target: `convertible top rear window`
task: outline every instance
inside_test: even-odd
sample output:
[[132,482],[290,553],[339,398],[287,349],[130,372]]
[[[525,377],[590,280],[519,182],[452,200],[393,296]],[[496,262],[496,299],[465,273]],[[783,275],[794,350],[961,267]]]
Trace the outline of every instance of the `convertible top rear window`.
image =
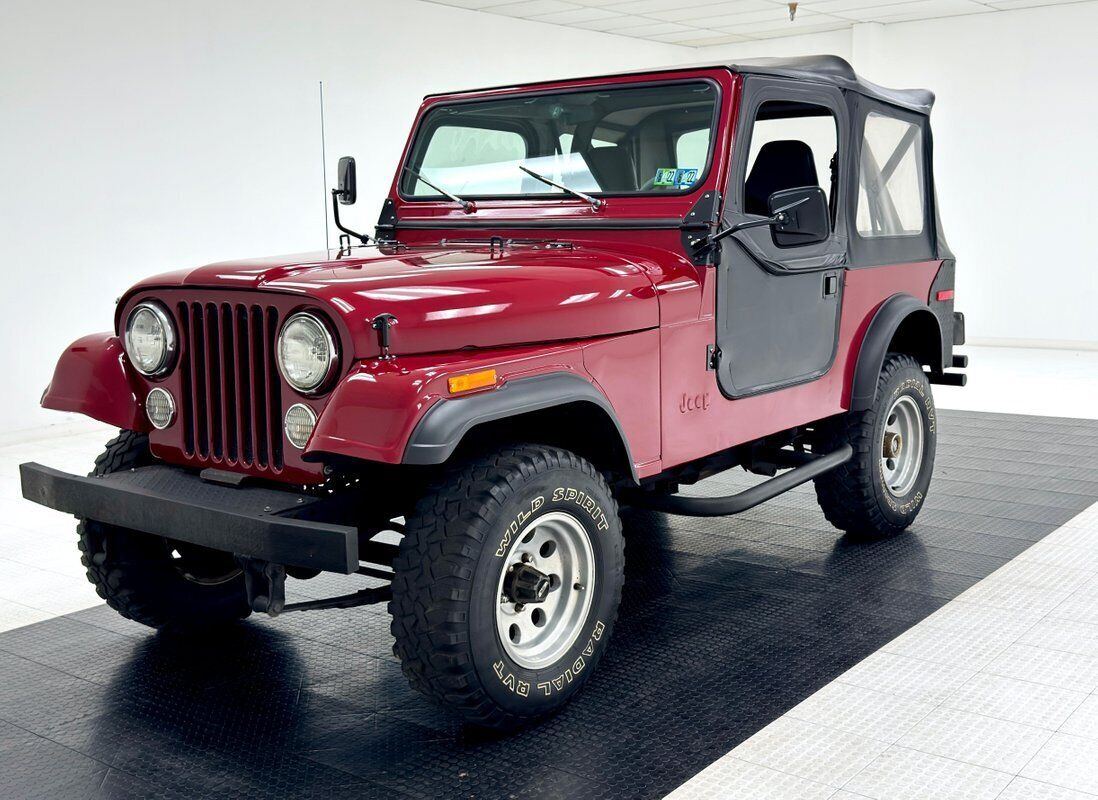
[[601,195],[682,194],[704,181],[712,155],[712,136],[718,104],[718,88],[709,81],[696,81],[652,85],[527,95],[441,105],[429,110],[421,122],[399,187],[404,198],[440,199],[447,192],[464,198],[521,197],[561,198],[565,191],[540,180],[523,168],[579,192]]

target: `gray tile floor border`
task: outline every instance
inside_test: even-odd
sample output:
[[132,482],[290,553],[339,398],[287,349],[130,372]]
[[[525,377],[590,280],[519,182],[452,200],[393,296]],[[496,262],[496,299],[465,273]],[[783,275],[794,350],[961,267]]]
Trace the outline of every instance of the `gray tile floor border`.
[[[1032,546],[776,720],[675,790],[668,800],[700,798],[820,798],[824,800],[920,800],[924,798],[971,798],[975,800],[1084,800],[1098,797],[1098,506],[1096,502],[1075,514],[1042,538],[1035,530]],[[797,508],[805,498],[795,498],[786,508]],[[1012,512],[1025,504],[1012,502]]]

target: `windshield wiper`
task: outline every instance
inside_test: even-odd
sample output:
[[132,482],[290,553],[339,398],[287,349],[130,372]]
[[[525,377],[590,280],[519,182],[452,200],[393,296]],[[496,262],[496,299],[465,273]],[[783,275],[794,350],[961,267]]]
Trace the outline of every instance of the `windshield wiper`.
[[430,188],[454,202],[460,205],[465,213],[474,213],[476,210],[476,205],[472,201],[464,199],[434,184],[425,178],[422,174],[408,166],[403,168],[418,180],[425,184]]
[[603,206],[605,201],[594,197],[555,181],[532,170],[523,165],[519,165],[519,169],[538,180],[546,184],[560,189],[566,193],[578,198],[590,204],[594,210],[598,210]]

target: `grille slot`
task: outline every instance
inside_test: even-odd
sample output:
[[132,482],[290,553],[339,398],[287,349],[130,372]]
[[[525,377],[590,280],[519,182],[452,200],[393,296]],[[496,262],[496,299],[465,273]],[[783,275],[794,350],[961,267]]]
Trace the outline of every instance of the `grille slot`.
[[284,465],[280,422],[282,415],[281,386],[274,363],[274,350],[279,320],[277,308],[241,303],[180,302],[176,309],[184,345],[181,362],[183,443],[186,454],[197,461],[280,471]]

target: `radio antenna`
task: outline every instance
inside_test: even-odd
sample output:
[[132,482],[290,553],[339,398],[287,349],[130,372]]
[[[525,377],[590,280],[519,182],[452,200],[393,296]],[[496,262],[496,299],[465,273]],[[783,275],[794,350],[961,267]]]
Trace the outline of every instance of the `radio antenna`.
[[322,205],[324,213],[325,245],[327,251],[330,247],[328,208],[328,183],[326,175],[326,145],[325,134],[324,101],[323,81],[319,81],[320,128],[321,138],[322,164]]

